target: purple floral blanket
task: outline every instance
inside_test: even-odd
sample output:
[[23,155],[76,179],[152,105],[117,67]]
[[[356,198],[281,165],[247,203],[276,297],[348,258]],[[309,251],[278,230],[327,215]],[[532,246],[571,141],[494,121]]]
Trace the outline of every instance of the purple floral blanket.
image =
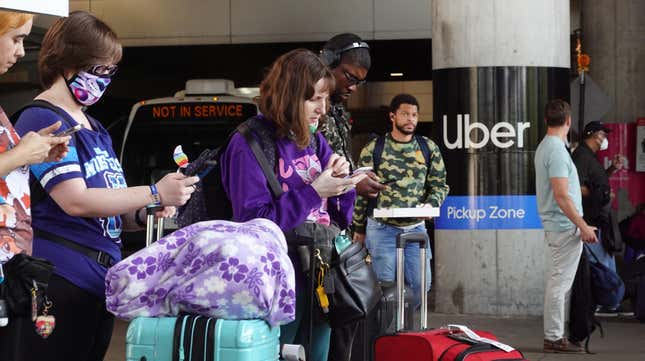
[[228,319],[264,319],[273,326],[289,323],[295,319],[295,288],[294,269],[288,256],[285,238],[279,227],[267,219],[255,219],[245,223],[237,223],[226,221],[210,221],[197,223],[178,230],[126,258],[109,269],[106,278],[106,295],[107,309],[119,318],[129,319],[140,317],[174,316],[182,312],[196,313],[206,316]]

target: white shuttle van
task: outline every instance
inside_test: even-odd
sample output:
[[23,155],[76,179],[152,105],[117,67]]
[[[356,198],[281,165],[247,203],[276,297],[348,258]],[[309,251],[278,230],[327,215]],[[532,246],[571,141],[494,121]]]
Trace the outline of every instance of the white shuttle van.
[[189,159],[194,159],[206,148],[214,148],[220,145],[237,125],[257,113],[257,107],[251,98],[239,96],[232,81],[220,79],[195,79],[186,82],[186,89],[178,92],[172,97],[160,98],[140,101],[132,107],[125,130],[119,156],[129,185],[149,184],[156,181],[167,172],[176,171],[177,167],[173,159],[173,151],[177,144],[182,146]]

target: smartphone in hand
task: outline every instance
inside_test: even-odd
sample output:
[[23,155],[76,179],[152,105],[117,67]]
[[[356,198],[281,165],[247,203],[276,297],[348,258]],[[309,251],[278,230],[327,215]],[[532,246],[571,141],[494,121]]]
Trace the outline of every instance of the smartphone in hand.
[[368,166],[366,167],[361,167],[357,169],[356,169],[350,174],[345,177],[346,178],[352,177],[372,171],[373,168]]
[[71,135],[76,132],[82,129],[84,127],[80,124],[75,125],[75,126],[65,129],[54,134],[54,136],[59,137],[67,136]]

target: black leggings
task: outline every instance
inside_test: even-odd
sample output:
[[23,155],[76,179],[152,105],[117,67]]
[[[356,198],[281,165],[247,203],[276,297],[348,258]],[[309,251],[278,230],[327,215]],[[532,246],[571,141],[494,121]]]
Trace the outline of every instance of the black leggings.
[[55,316],[56,324],[53,333],[46,339],[41,338],[35,331],[34,324],[30,318],[12,318],[8,326],[0,329],[0,361],[56,361],[60,360],[71,361],[102,361],[110,342],[114,324],[114,317],[106,311],[104,298],[100,299],[57,275],[53,275],[50,281],[47,295],[53,301],[53,306],[49,313]]

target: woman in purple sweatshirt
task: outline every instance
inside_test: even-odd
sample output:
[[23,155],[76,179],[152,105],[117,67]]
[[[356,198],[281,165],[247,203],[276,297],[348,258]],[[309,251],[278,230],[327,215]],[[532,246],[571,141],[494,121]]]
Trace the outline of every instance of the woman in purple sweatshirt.
[[[334,86],[334,78],[331,72],[313,52],[302,49],[297,49],[283,55],[275,61],[260,86],[259,117],[275,130],[277,155],[276,160],[276,175],[285,193],[274,199],[266,179],[250,148],[240,134],[235,134],[221,158],[221,167],[223,186],[230,198],[235,222],[247,221],[254,218],[266,218],[278,224],[283,231],[287,232],[304,222],[314,222],[326,225],[334,224],[343,229],[350,225],[355,197],[354,186],[365,176],[347,177],[349,165],[345,158],[333,153],[322,135],[316,131],[320,117],[326,113],[330,93]],[[296,320],[281,328],[281,343],[304,343],[307,332],[307,318],[313,318],[312,360],[327,360],[330,331],[329,325],[321,318],[319,309],[312,315],[304,314],[309,300],[304,273],[296,271]],[[298,255],[289,254],[296,270],[300,270]]]

